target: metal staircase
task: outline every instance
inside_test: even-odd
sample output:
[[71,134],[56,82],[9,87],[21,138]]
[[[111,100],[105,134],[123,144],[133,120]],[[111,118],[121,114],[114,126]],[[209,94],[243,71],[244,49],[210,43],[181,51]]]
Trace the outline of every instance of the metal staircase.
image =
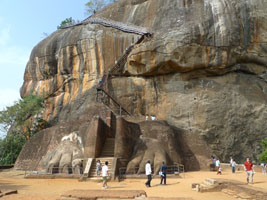
[[102,77],[98,84],[97,88],[97,98],[96,98],[98,102],[102,102],[110,108],[110,100],[112,101],[114,105],[118,108],[119,113],[116,113],[120,115],[125,114],[131,116],[130,112],[125,109],[108,91],[106,87],[107,85],[108,80],[111,75],[116,75],[121,74],[123,68],[127,60],[127,58],[130,53],[134,47],[136,45],[140,43],[147,37],[151,37],[152,33],[147,30],[147,28],[134,25],[129,23],[125,23],[104,18],[90,16],[86,19],[81,22],[76,24],[63,27],[62,29],[64,29],[76,26],[90,24],[88,23],[94,24],[98,24],[107,27],[115,28],[124,32],[137,34],[141,36],[137,42],[136,43],[129,46],[124,53],[115,64],[109,71],[110,72],[105,72]]
[[60,29],[64,29],[76,26],[85,25],[90,23],[93,24],[98,24],[107,27],[111,27],[120,30],[124,32],[132,33],[142,35],[152,35],[151,32],[148,31],[147,28],[139,26],[134,25],[129,23],[125,23],[104,18],[89,16],[91,17],[89,17],[81,22],[73,25],[68,25]]
[[110,70],[106,73],[104,73],[97,87],[97,99],[98,103],[100,101],[110,107],[109,101],[112,100],[113,104],[117,107],[119,111],[117,114],[121,115],[124,114],[131,116],[130,112],[125,109],[108,91],[107,86],[108,79],[113,75],[121,74],[122,72],[122,70],[127,60],[127,58],[130,53],[134,47],[136,45],[141,43],[146,37],[145,35],[142,35],[136,43],[129,46],[124,53]]

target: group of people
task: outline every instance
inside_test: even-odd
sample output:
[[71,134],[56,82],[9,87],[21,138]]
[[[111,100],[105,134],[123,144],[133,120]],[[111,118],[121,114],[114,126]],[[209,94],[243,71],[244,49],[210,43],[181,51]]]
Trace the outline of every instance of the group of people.
[[101,163],[101,162],[99,159],[96,163],[96,172],[98,177],[99,177],[101,172],[102,172],[103,188],[103,189],[107,189],[108,187],[107,182],[109,174],[108,163],[108,161],[106,161],[104,166],[102,168]]
[[[96,164],[97,170],[96,169],[97,175],[98,176],[100,176],[101,171],[102,173],[103,185],[103,189],[104,189],[108,188],[107,181],[108,175],[109,177],[108,161],[106,161],[104,166],[102,168],[101,163],[99,159]],[[249,158],[248,157],[244,163],[244,169],[246,173],[247,183],[249,183],[253,184],[253,175],[255,174],[253,166],[253,164]],[[150,162],[150,160],[148,160],[145,166],[145,173],[147,177],[147,180],[145,184],[147,187],[151,187],[152,174],[152,170]],[[167,167],[163,161],[162,163],[159,174],[161,178],[160,184],[162,184],[166,185],[166,181]],[[215,167],[216,165],[217,174],[222,174],[222,170],[220,160],[215,158],[216,157],[212,156],[212,163]],[[230,165],[232,169],[232,173],[235,173],[237,164],[234,159],[230,156]],[[266,174],[267,164],[262,163],[264,164],[261,164],[262,168],[264,174]]]
[[[249,183],[253,184],[253,176],[255,173],[253,166],[253,164],[250,159],[251,158],[247,158],[245,162],[244,163],[244,169],[246,173],[247,183]],[[216,157],[212,156],[212,165],[216,166],[217,174],[222,174],[222,170],[220,160],[215,158]],[[232,173],[234,173],[236,172],[236,168],[237,164],[233,158],[231,156],[230,158],[230,165],[232,169]],[[264,168],[267,168],[265,165]]]
[[217,175],[220,174],[221,175],[222,174],[222,170],[220,160],[215,158],[216,157],[212,156],[212,167],[215,168],[216,168],[217,174]]
[[[108,161],[106,161],[104,166],[102,168],[101,163],[101,161],[99,160],[97,160],[96,165],[96,169],[97,177],[99,177],[102,171],[102,175],[103,185],[102,189],[107,189],[108,187],[107,182],[109,174],[108,163]],[[145,167],[145,171],[147,178],[147,182],[144,184],[148,187],[151,187],[152,174],[151,163],[150,165],[150,160],[148,160]],[[162,162],[162,165],[160,169],[159,175],[161,176],[161,180],[160,184],[162,184],[166,185],[166,179],[167,167],[165,164],[165,162]]]
[[[146,120],[150,120],[155,121],[153,120],[157,120],[157,118],[155,116],[151,115],[150,117],[148,116],[145,117]],[[149,119],[149,118],[150,118],[151,119]]]
[[[152,174],[151,163],[150,165],[150,160],[148,160],[145,166],[145,171],[147,178],[147,180],[145,184],[147,187],[151,187]],[[162,186],[163,182],[165,186],[166,185],[166,181],[167,165],[166,167],[165,162],[162,162],[162,163],[159,174],[161,178],[161,181],[160,183]]]

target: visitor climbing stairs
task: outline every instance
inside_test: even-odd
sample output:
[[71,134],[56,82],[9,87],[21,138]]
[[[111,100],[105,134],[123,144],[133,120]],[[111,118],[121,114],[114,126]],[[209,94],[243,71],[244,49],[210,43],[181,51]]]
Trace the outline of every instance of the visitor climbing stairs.
[[[112,167],[115,161],[114,160],[114,155],[115,139],[113,138],[106,138],[106,140],[101,153],[101,156],[98,158],[93,159],[92,163],[90,168],[89,177],[97,177],[96,168],[96,164],[97,160],[100,160],[102,168],[104,166],[106,161],[108,161],[109,165],[108,163],[109,172],[113,171],[112,170]],[[101,177],[101,174],[100,175]]]

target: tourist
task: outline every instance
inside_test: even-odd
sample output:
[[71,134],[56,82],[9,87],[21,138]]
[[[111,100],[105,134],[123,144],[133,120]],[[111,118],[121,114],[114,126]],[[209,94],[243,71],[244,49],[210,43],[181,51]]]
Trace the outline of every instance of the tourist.
[[210,170],[215,171],[216,167],[215,168],[216,160],[214,156],[211,156],[212,165],[211,163],[210,168]]
[[218,176],[218,174],[222,175],[222,168],[220,166],[217,173]]
[[264,173],[266,176],[267,172],[267,163],[265,163],[265,167],[264,170],[265,168]]
[[99,177],[102,170],[101,163],[101,162],[99,159],[96,164],[96,169],[97,177]]
[[151,116],[151,120],[153,121],[157,119],[156,118],[155,116]]
[[103,188],[101,189],[107,189],[108,187],[107,183],[107,179],[109,174],[108,173],[108,161],[106,161],[104,166],[102,168],[102,174],[103,184]]
[[161,174],[160,173],[161,177],[161,181],[160,183],[161,185],[164,179],[164,185],[166,185],[166,174],[167,168],[164,162],[162,162],[162,165],[160,170]]
[[147,176],[147,182],[145,184],[147,187],[151,187],[152,173],[151,167],[150,160],[148,160],[145,166],[145,172]]
[[260,165],[262,169],[262,173],[265,174],[265,163],[261,163],[261,165]]
[[232,165],[232,173],[235,173],[236,169],[236,165],[237,165],[235,161],[234,160],[233,158],[232,162],[231,167]]
[[248,184],[249,182],[249,178],[252,185],[253,183],[253,177],[254,173],[253,168],[253,164],[250,160],[250,158],[247,158],[246,162],[244,164],[244,170],[246,171],[247,183]]
[[220,165],[220,161],[221,160],[217,159],[215,164],[216,166],[217,171],[217,175],[222,173],[219,172]]
[[230,166],[232,166],[233,159],[234,158],[230,157]]
[[149,118],[147,115],[146,116],[145,120],[147,121]]

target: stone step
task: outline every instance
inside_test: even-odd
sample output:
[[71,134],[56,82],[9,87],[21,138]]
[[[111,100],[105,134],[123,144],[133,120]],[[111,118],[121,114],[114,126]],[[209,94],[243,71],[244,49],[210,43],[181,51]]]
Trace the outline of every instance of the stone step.
[[109,162],[108,167],[110,171],[112,165],[113,157],[109,156],[105,156],[107,157],[103,157],[95,158],[92,163],[89,174],[89,177],[97,177],[96,171],[97,169],[96,165],[96,161],[99,160],[101,161],[101,166],[103,167],[105,162],[107,161]]
[[210,182],[211,181],[204,180],[203,183],[204,184],[208,186],[213,186],[216,185]]
[[216,180],[211,178],[207,178],[206,180],[205,178],[205,182],[210,184],[213,185],[217,183],[217,181]]

